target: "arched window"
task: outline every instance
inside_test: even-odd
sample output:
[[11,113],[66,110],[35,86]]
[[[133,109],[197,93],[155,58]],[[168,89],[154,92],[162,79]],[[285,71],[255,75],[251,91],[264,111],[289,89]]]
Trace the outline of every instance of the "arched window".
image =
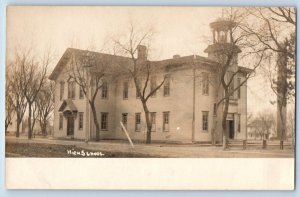
[[226,35],[224,31],[220,31],[220,40],[219,41],[223,43],[226,42]]

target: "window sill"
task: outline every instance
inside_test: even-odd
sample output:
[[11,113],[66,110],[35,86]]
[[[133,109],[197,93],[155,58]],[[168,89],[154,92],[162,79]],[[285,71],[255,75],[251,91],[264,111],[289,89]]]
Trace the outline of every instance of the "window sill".
[[110,131],[107,129],[101,129],[101,131]]

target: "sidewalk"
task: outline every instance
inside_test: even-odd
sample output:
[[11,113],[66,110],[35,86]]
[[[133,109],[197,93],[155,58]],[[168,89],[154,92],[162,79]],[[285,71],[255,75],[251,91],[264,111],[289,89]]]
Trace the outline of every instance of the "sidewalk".
[[294,156],[293,150],[289,149],[280,150],[274,149],[268,149],[264,150],[260,149],[254,150],[242,150],[242,148],[233,147],[234,149],[223,151],[221,146],[210,146],[199,144],[184,145],[178,144],[134,144],[134,148],[131,147],[129,143],[123,142],[119,142],[109,141],[103,140],[99,142],[91,142],[85,143],[84,141],[68,140],[55,139],[45,138],[36,138],[29,140],[24,137],[17,138],[13,136],[6,136],[6,142],[21,143],[40,143],[45,144],[68,145],[75,145],[78,149],[83,148],[96,151],[120,152],[129,153],[127,152],[133,153],[150,155],[156,157],[184,157],[190,158],[192,157],[196,158],[223,157],[230,157],[234,158],[239,157],[241,158],[272,157],[293,158]]

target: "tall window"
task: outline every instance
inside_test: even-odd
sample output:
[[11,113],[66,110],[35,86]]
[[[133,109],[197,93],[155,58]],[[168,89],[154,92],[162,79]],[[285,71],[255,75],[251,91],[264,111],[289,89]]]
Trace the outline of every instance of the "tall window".
[[226,42],[226,33],[224,31],[220,31],[219,36],[221,44],[222,43]]
[[135,131],[138,132],[141,130],[141,113],[136,113],[135,116]]
[[206,132],[208,131],[208,118],[209,112],[207,111],[203,111],[202,114],[202,130]]
[[59,114],[59,128],[60,130],[63,129],[63,114]]
[[205,95],[209,95],[209,73],[204,73],[203,71],[202,75],[203,79],[202,80],[202,94]]
[[122,113],[122,122],[125,128],[127,128],[127,121],[128,113]]
[[[150,92],[151,92],[157,87],[156,80],[156,76],[152,76],[151,78],[150,87]],[[156,96],[156,92],[153,92],[152,97],[155,97]]]
[[79,112],[79,127],[78,125],[79,130],[83,129],[83,115],[84,113],[83,112]]
[[241,128],[240,119],[241,115],[239,114],[237,114],[237,131],[240,132],[241,132]]
[[228,82],[227,82],[228,84],[231,79],[231,83],[229,85],[229,90],[230,98],[234,98],[234,79],[232,79],[234,74],[232,73],[234,72],[228,72],[228,76],[227,74],[228,78]]
[[70,81],[69,83],[68,81],[68,98],[71,99],[75,99],[75,82],[74,81]]
[[169,131],[169,116],[170,112],[163,112],[163,131],[167,131],[165,132]]
[[169,76],[165,76],[164,86],[163,91],[163,95],[165,96],[169,96],[170,94],[170,77]]
[[213,114],[215,117],[217,114],[217,105],[218,104],[214,103]]
[[101,130],[108,130],[108,113],[106,112],[102,112],[101,115]]
[[124,82],[123,85],[123,99],[128,99],[128,82]]
[[62,100],[64,96],[64,86],[65,82],[60,82],[60,100]]
[[151,131],[154,132],[156,131],[156,112],[151,112],[150,115],[151,122],[152,124]]
[[241,78],[238,78],[237,81],[237,86],[239,87],[237,91],[237,96],[239,100],[241,96],[241,86],[240,88],[241,82]]
[[[136,98],[140,98],[139,91],[138,93],[138,88],[136,88]],[[141,83],[140,79],[137,79],[137,85],[140,89],[141,87],[140,85]]]
[[106,81],[104,81],[102,87],[102,94],[101,95],[102,99],[107,99],[108,97],[108,82]]
[[80,85],[79,89],[80,87],[79,92],[79,99],[83,99],[84,98],[84,94],[83,89]]

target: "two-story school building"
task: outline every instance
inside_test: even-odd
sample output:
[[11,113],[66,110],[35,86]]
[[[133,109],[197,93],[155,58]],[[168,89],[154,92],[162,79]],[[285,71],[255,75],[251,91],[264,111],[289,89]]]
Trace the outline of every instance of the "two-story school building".
[[[213,35],[213,44],[209,45],[206,50],[208,57],[203,57],[196,55],[184,56],[174,55],[173,58],[157,61],[150,61],[155,65],[163,69],[150,76],[151,84],[146,91],[150,91],[151,87],[157,84],[166,76],[164,84],[148,101],[148,107],[151,112],[152,128],[152,140],[167,142],[207,142],[212,140],[212,130],[217,118],[219,123],[216,129],[216,138],[220,141],[222,137],[221,126],[222,105],[217,112],[215,104],[218,100],[215,68],[218,64],[215,58],[219,48],[231,42],[228,34],[232,24],[219,20],[211,24]],[[71,54],[81,55],[88,52],[100,58],[121,60],[123,63],[130,62],[130,58],[76,49],[68,48],[59,61],[49,78],[55,81],[54,133],[54,137],[95,140],[95,127],[91,110],[88,102],[79,86],[69,78],[67,66],[71,63]],[[124,124],[132,140],[141,141],[146,141],[146,123],[142,105],[137,94],[133,79],[117,71],[114,80],[106,80],[96,99],[96,106],[98,121],[100,125],[100,139],[126,139],[126,135],[122,129],[120,122]],[[229,112],[227,118],[229,139],[246,139],[247,92],[246,83],[234,93],[230,99]],[[237,72],[234,79],[233,87],[243,81],[250,70],[238,65],[237,57],[240,50],[236,51],[236,59],[232,66]],[[144,58],[146,47],[141,45],[139,47],[137,58]]]

